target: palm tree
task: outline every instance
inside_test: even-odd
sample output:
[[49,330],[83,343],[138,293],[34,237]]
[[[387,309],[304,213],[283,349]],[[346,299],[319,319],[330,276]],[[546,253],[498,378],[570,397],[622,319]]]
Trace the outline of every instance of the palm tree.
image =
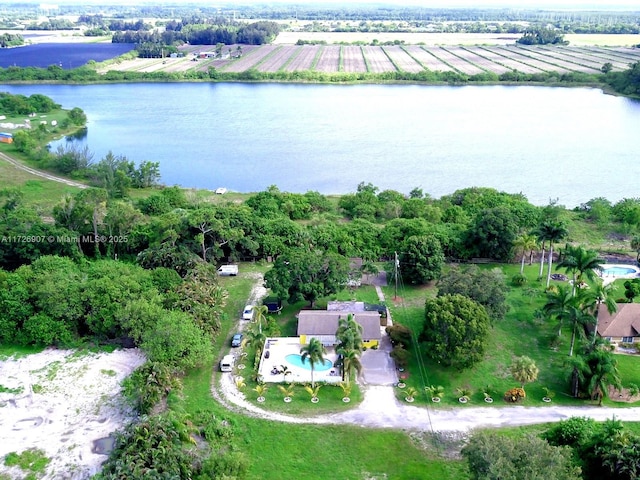
[[360,360],[360,352],[354,349],[347,350],[337,349],[337,353],[339,353],[341,357],[342,368],[343,372],[343,380],[349,383],[354,372],[359,375],[363,369],[362,364]]
[[511,373],[515,380],[518,381],[523,389],[526,383],[530,383],[536,380],[538,376],[539,370],[534,361],[530,358],[526,356],[521,356],[513,362],[510,368]]
[[346,318],[339,318],[338,328],[336,332],[336,337],[339,342],[335,350],[344,350],[342,351],[355,350],[361,352],[363,348],[362,341],[363,326],[356,322],[353,314],[348,314]]
[[549,242],[549,247],[548,266],[546,286],[548,288],[550,283],[550,279],[553,259],[553,245],[567,236],[568,232],[564,224],[558,221],[544,221],[538,230],[538,237]]
[[568,273],[572,273],[573,287],[573,295],[575,296],[577,286],[582,284],[585,277],[589,280],[593,281],[596,277],[596,272],[602,271],[602,259],[598,257],[597,252],[590,250],[586,250],[580,246],[574,247],[567,245],[563,253],[562,258],[555,269],[565,268]]
[[580,354],[575,357],[573,357],[568,360],[568,364],[571,368],[571,372],[569,378],[571,395],[575,398],[580,397],[581,387],[585,381],[588,375],[589,369],[584,357]]
[[531,234],[524,234],[515,239],[514,246],[516,251],[521,253],[521,263],[520,274],[522,275],[524,271],[524,266],[526,257],[528,252],[532,252],[536,247],[538,243],[536,237]]
[[640,235],[635,235],[631,240],[631,241],[630,245],[632,249],[636,251],[637,254],[636,261],[640,263]]
[[608,392],[608,386],[611,384],[621,389],[621,382],[618,375],[617,362],[610,351],[602,348],[598,348],[591,352],[586,360],[591,375],[587,387],[588,392],[593,400],[598,399],[601,406],[603,398],[607,396]]
[[234,380],[235,385],[238,390],[242,390],[246,385],[244,378],[241,376],[236,376]]
[[[589,313],[585,311],[582,303],[583,297],[580,296],[576,297],[571,297],[575,300],[569,306],[567,312],[567,318],[572,325],[572,334],[570,346],[569,356],[573,356],[573,353],[576,335],[577,335],[579,331],[582,337],[584,335],[584,327],[595,322],[595,318]],[[581,325],[583,328],[577,329]]]
[[287,365],[281,365],[280,373],[282,373],[285,383],[287,380],[287,375],[291,375],[293,373],[289,368]]
[[533,233],[540,245],[541,251],[540,261],[540,265],[538,279],[542,279],[544,265],[545,257],[545,250],[546,238],[544,233],[539,226]]
[[301,359],[303,364],[309,359],[311,370],[311,378],[312,388],[315,388],[314,375],[315,365],[324,362],[324,355],[326,355],[326,350],[323,344],[316,338],[311,338],[308,344],[302,347],[300,351],[301,355]]
[[608,312],[612,315],[617,309],[617,304],[613,296],[613,284],[604,285],[602,282],[598,282],[594,288],[585,293],[585,301],[587,306],[590,310],[595,318],[595,324],[593,334],[592,343],[595,344],[597,337],[598,322],[600,306],[604,304]]
[[343,382],[340,382],[338,385],[342,388],[344,397],[343,396],[343,401],[347,402],[350,398],[350,395],[352,388],[351,384]]
[[278,385],[278,389],[281,391],[284,396],[284,398],[285,402],[290,401],[291,398],[294,394],[294,385],[290,384],[286,386],[280,385]]
[[547,292],[547,300],[542,310],[547,317],[554,317],[559,321],[558,332],[558,336],[561,336],[561,329],[564,321],[568,319],[568,309],[573,303],[573,296],[570,290],[563,285],[559,285],[556,292]]
[[257,400],[260,402],[264,401],[264,396],[268,388],[265,384],[259,384],[253,389],[258,395],[258,396]]
[[265,304],[260,306],[255,306],[253,307],[255,322],[258,323],[259,329],[259,333],[262,333],[262,322],[267,322],[266,314],[268,313],[268,308]]
[[257,331],[255,328],[251,328],[246,331],[242,344],[243,349],[248,343],[252,345],[258,350],[262,349],[266,340],[266,335],[260,331]]
[[305,385],[305,391],[306,391],[310,394],[312,402],[317,402],[318,397],[318,393],[322,385],[318,385],[314,388],[308,385]]

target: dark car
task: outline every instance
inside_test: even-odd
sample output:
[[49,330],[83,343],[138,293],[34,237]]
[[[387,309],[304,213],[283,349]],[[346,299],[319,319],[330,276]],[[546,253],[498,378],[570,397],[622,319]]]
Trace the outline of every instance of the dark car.
[[232,337],[231,346],[234,347],[238,347],[240,346],[242,342],[243,336],[241,333],[237,333]]

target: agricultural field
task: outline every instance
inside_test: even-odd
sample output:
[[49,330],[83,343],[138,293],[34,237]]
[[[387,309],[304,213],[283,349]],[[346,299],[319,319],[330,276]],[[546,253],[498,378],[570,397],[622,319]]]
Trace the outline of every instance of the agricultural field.
[[[242,57],[230,55],[223,59],[203,58],[203,52],[211,52],[211,46],[189,46],[184,49],[185,57],[162,59],[135,59],[102,67],[102,72],[109,70],[151,72],[155,71],[182,72],[190,70],[207,71],[211,66],[222,72],[243,72],[253,68],[262,72],[295,71],[312,71],[328,73],[344,72],[355,73],[379,73],[399,71],[417,73],[424,70],[439,71],[452,71],[468,75],[491,73],[499,75],[511,71],[527,73],[556,72],[563,74],[575,72],[596,74],[600,72],[604,63],[611,63],[614,71],[626,70],[630,63],[640,61],[640,48],[591,46],[587,47],[545,45],[541,46],[512,45],[476,45],[472,46],[418,45],[372,46],[338,45],[294,45],[274,44],[258,46],[242,46]],[[237,45],[227,46],[229,52],[236,52]]]

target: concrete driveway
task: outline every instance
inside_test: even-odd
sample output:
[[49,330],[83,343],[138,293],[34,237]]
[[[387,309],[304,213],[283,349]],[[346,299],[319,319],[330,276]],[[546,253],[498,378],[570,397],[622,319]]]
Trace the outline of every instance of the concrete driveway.
[[391,343],[388,336],[384,334],[381,341],[380,347],[376,350],[369,349],[362,353],[360,360],[363,368],[362,370],[361,379],[365,385],[395,385],[398,380],[394,362],[389,355],[392,349]]

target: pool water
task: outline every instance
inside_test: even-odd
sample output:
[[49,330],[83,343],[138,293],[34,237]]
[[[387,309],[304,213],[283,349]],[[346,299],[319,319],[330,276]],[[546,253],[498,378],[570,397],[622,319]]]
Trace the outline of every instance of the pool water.
[[[290,364],[297,367],[303,368],[307,370],[311,370],[311,364],[308,358],[303,364],[302,360],[302,356],[298,354],[290,354],[285,356],[285,360]],[[314,363],[314,371],[323,371],[328,370],[333,367],[333,363],[329,360],[325,359],[322,364],[318,363]]]
[[610,267],[603,270],[602,274],[609,276],[620,276],[634,274],[638,271],[634,268],[624,267]]

